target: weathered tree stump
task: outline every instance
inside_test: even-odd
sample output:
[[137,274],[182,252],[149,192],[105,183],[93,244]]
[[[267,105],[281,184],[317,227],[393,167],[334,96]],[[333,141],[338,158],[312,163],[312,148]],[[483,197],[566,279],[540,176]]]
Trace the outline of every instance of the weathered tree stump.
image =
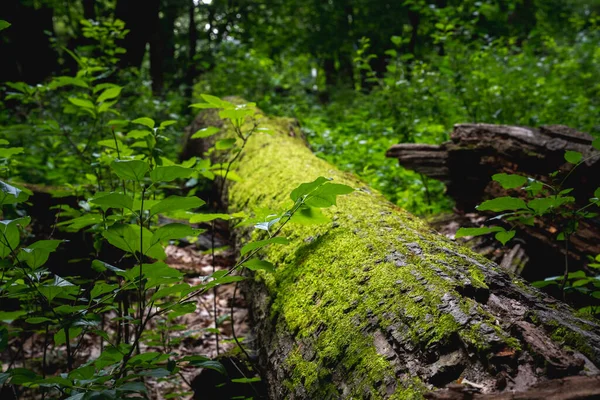
[[[313,155],[287,119],[265,117],[260,123],[273,134],[257,132],[250,140],[243,155],[233,169],[244,180],[228,183],[230,211],[252,211],[259,208],[281,210],[292,205],[288,194],[299,184],[322,176],[361,189],[339,199],[338,206],[325,211],[332,221],[322,225],[287,225],[283,232],[291,241],[289,245],[268,247],[262,255],[277,266],[274,274],[258,273],[248,283],[246,295],[251,305],[259,363],[273,399],[395,398],[400,399],[422,398],[427,393],[462,378],[476,384],[481,393],[509,393],[557,378],[600,373],[600,327],[596,322],[577,317],[571,308],[546,296],[482,257],[435,232],[424,222],[393,205],[352,175],[344,173]],[[197,121],[213,125],[216,113],[203,112]],[[248,237],[248,231],[239,231],[242,242]],[[191,140],[186,148],[193,148],[198,145]]]

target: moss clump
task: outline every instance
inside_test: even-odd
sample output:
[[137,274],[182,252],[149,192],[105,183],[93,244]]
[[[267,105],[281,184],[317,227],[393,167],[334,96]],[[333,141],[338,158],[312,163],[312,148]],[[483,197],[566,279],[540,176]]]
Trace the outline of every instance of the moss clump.
[[563,343],[568,346],[572,349],[577,351],[585,355],[590,358],[594,359],[594,354],[593,350],[582,335],[556,323],[553,328],[551,334],[551,338],[555,341],[559,343]]

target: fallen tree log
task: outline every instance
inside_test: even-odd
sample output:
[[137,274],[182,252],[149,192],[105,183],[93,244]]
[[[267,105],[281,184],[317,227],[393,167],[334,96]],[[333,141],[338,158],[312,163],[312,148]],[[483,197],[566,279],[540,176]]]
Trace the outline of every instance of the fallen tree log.
[[[325,211],[332,221],[322,225],[287,225],[283,232],[291,241],[289,245],[268,247],[263,255],[277,266],[274,274],[257,273],[246,288],[257,339],[254,344],[271,399],[386,398],[405,399],[422,398],[426,393],[461,379],[474,383],[480,393],[506,393],[525,390],[534,385],[553,379],[576,375],[600,373],[600,326],[597,322],[578,317],[568,306],[546,296],[484,258],[433,231],[424,222],[393,205],[352,175],[342,172],[312,154],[290,120],[264,117],[260,125],[269,129],[273,134],[256,132],[233,169],[243,180],[228,184],[229,211],[252,211],[259,208],[279,210],[291,205],[289,194],[298,184],[323,176],[361,189],[339,199],[338,206]],[[216,113],[202,112],[192,130],[217,123]],[[204,147],[188,140],[187,149]],[[248,236],[248,231],[239,231],[242,242]]]
[[[593,137],[565,126],[543,126],[538,129],[522,127],[485,124],[456,124],[449,140],[439,146],[407,143],[394,145],[387,152],[385,156],[398,159],[400,165],[446,183],[447,194],[455,200],[458,214],[470,213],[476,205],[491,198],[509,195],[518,196],[522,192],[504,190],[497,182],[492,181],[492,175],[499,173],[517,174],[533,178],[548,184],[553,184],[550,174],[555,171],[563,171],[559,181],[574,167],[563,159],[566,150],[581,152],[586,161],[571,173],[563,188],[574,188],[572,194],[578,201],[573,207],[582,208],[600,185],[600,176],[597,172],[600,165],[600,154],[592,146]],[[564,245],[555,238],[567,221],[556,217],[551,220],[537,218],[534,226],[519,225],[518,237],[522,242],[511,249],[516,253],[520,251],[526,254],[521,260],[529,260],[529,264],[544,268],[525,268],[523,272],[528,280],[539,280],[549,276],[562,274],[564,263],[560,260],[564,259]],[[600,254],[600,218],[580,220],[577,232],[571,236],[569,256],[572,265],[579,269],[587,263],[587,257]],[[478,239],[473,247],[483,249],[490,245]],[[508,262],[514,257],[500,255]],[[523,266],[513,265],[514,270],[522,270]],[[457,214],[455,220],[465,220]],[[502,260],[501,264],[511,264]]]

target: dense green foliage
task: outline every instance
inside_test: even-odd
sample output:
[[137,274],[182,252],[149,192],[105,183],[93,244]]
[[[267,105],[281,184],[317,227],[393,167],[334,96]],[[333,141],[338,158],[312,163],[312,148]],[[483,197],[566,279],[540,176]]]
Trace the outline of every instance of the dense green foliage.
[[[193,297],[244,278],[233,273],[243,269],[272,271],[275,266],[254,256],[266,245],[288,243],[279,233],[287,222],[316,223],[326,220],[318,209],[335,205],[337,197],[354,189],[313,176],[291,193],[292,206],[282,210],[263,211],[244,222],[262,232],[262,236],[241,249],[242,258],[228,271],[214,271],[198,288],[184,283],[182,274],[165,264],[164,244],[200,234],[191,224],[206,224],[215,230],[215,220],[237,220],[246,216],[228,214],[221,206],[225,180],[244,179],[230,172],[251,136],[262,129],[255,105],[220,99],[231,94],[253,100],[264,112],[297,118],[314,152],[346,171],[353,171],[395,203],[423,216],[451,209],[442,184],[398,167],[384,152],[394,143],[408,142],[437,144],[446,141],[454,123],[475,122],[521,125],[562,124],[600,136],[600,34],[598,1],[536,0],[377,0],[133,1],[83,0],[75,2],[3,0],[0,6],[0,51],[2,55],[0,129],[0,299],[9,306],[0,310],[0,351],[21,335],[40,334],[64,356],[58,369],[63,375],[46,376],[46,354],[30,368],[13,368],[14,360],[0,375],[0,385],[14,384],[26,393],[36,391],[71,399],[91,398],[91,392],[116,399],[146,390],[140,382],[148,377],[169,379],[183,364],[222,370],[221,366],[205,357],[177,357],[169,346],[177,342],[168,335],[180,329],[174,318],[194,311]],[[197,109],[219,109],[218,116],[233,127],[233,137],[220,137],[204,157],[178,160],[184,129]],[[66,258],[48,264],[85,264],[85,270],[60,274],[45,263],[68,242],[54,238],[55,231],[83,238],[92,244],[82,259]],[[48,232],[39,235],[28,213],[39,206],[33,193],[52,193],[60,212]],[[536,217],[546,214],[544,200],[571,202],[561,188],[525,204],[525,208],[504,198],[492,200],[491,211],[534,210]],[[549,279],[538,286],[559,284],[598,297],[596,276],[565,268],[565,277]],[[103,352],[80,366],[73,360],[85,335],[99,339]],[[514,230],[484,228],[463,234],[493,233],[504,244],[514,236]],[[191,134],[192,139],[222,134],[220,127],[211,126]],[[217,197],[200,199],[203,186],[216,183]],[[157,332],[143,330],[151,320],[159,322]],[[144,351],[145,346],[163,347],[164,353]],[[509,186],[514,185],[514,177],[497,177]],[[103,328],[114,323],[111,335]],[[203,204],[209,213],[196,212]]]
[[[256,100],[265,110],[299,118],[316,152],[343,168],[356,172],[399,204],[417,213],[428,213],[447,208],[449,204],[442,196],[443,189],[437,181],[428,184],[434,203],[428,203],[422,177],[407,171],[400,171],[395,162],[384,158],[384,152],[390,145],[401,142],[438,143],[446,141],[454,123],[479,122],[533,126],[548,124],[563,124],[594,134],[599,134],[598,111],[599,33],[593,7],[564,2],[538,2],[528,11],[520,1],[510,2],[461,2],[459,7],[417,9],[427,16],[417,28],[419,43],[411,54],[409,45],[414,27],[396,24],[384,40],[365,33],[366,39],[335,38],[349,44],[340,46],[352,62],[353,72],[348,76],[340,65],[334,75],[355,83],[327,82],[327,71],[320,60],[323,55],[307,52],[298,54],[298,47],[291,45],[284,51],[273,54],[272,49],[235,42],[223,43],[216,54],[217,60],[215,68],[200,78],[198,89],[224,95],[237,93]],[[533,13],[523,25],[504,27],[507,13],[513,19],[524,18]],[[377,40],[377,48],[369,43]],[[562,12],[550,12],[554,7]]]

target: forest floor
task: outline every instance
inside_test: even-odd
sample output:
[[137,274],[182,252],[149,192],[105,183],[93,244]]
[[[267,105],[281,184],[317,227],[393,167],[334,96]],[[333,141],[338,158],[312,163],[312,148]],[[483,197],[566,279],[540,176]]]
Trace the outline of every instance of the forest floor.
[[[223,320],[219,325],[219,351],[217,351],[217,344],[213,328],[215,324],[214,305],[215,296],[212,290],[202,295],[197,297],[197,304],[196,313],[183,316],[178,318],[175,323],[187,326],[185,330],[180,331],[181,341],[170,350],[181,356],[194,355],[202,355],[212,359],[233,349],[236,345],[233,337],[231,320],[230,316],[233,311],[235,333],[238,338],[246,338],[250,330],[248,318],[248,309],[243,296],[238,289],[234,300],[234,285],[219,286],[216,297],[217,319]],[[212,256],[210,250],[198,250],[196,244],[191,244],[184,247],[169,245],[165,250],[168,256],[166,263],[186,274],[185,281],[193,286],[199,285],[203,278],[210,275],[213,271]],[[183,387],[189,387],[192,391],[193,381],[200,371],[196,368],[183,369],[178,377],[158,381],[154,380],[146,381],[151,399],[159,400],[169,398],[169,394],[181,391]],[[235,255],[232,249],[228,246],[216,253],[214,263],[216,270],[229,269],[235,264]],[[205,232],[203,238],[210,237],[210,232]]]
[[[247,337],[250,331],[248,320],[248,310],[242,294],[238,290],[234,300],[234,285],[225,285],[218,288],[216,299],[217,315],[219,322],[219,352],[214,332],[215,319],[214,312],[215,296],[212,290],[198,297],[196,312],[179,317],[167,323],[173,328],[170,333],[167,347],[140,345],[141,353],[151,352],[170,353],[180,357],[201,355],[212,359],[233,349],[236,345],[232,335],[231,314],[233,312],[236,336],[241,339]],[[41,373],[41,362],[46,352],[46,373],[50,375],[65,368],[65,346],[55,346],[50,338],[47,342],[43,334],[34,334],[30,336],[14,338],[9,345],[9,351],[3,353],[7,358],[2,360],[3,364],[9,365],[19,358],[19,353],[24,352],[24,365],[13,365],[17,367],[27,367]],[[210,230],[200,236],[195,244],[183,243],[178,246],[170,244],[165,250],[168,257],[166,261],[169,265],[185,273],[185,282],[193,286],[198,286],[202,280],[213,272],[213,258],[210,250],[201,245],[211,242]],[[166,378],[154,378],[148,377],[145,381],[149,398],[154,400],[173,399],[193,399],[193,381],[200,373],[200,369],[190,366],[181,369],[180,373]],[[74,368],[92,359],[96,359],[102,351],[102,347],[99,336],[88,333],[82,336],[82,340],[78,343],[74,358]],[[235,264],[235,254],[227,241],[221,237],[217,237],[215,243],[221,247],[215,252],[214,265],[216,270],[228,269]],[[147,331],[159,331],[164,328],[165,321],[155,320],[150,321]],[[106,332],[114,331],[115,325],[107,321],[103,327]],[[27,393],[19,393],[17,398],[36,398]]]

